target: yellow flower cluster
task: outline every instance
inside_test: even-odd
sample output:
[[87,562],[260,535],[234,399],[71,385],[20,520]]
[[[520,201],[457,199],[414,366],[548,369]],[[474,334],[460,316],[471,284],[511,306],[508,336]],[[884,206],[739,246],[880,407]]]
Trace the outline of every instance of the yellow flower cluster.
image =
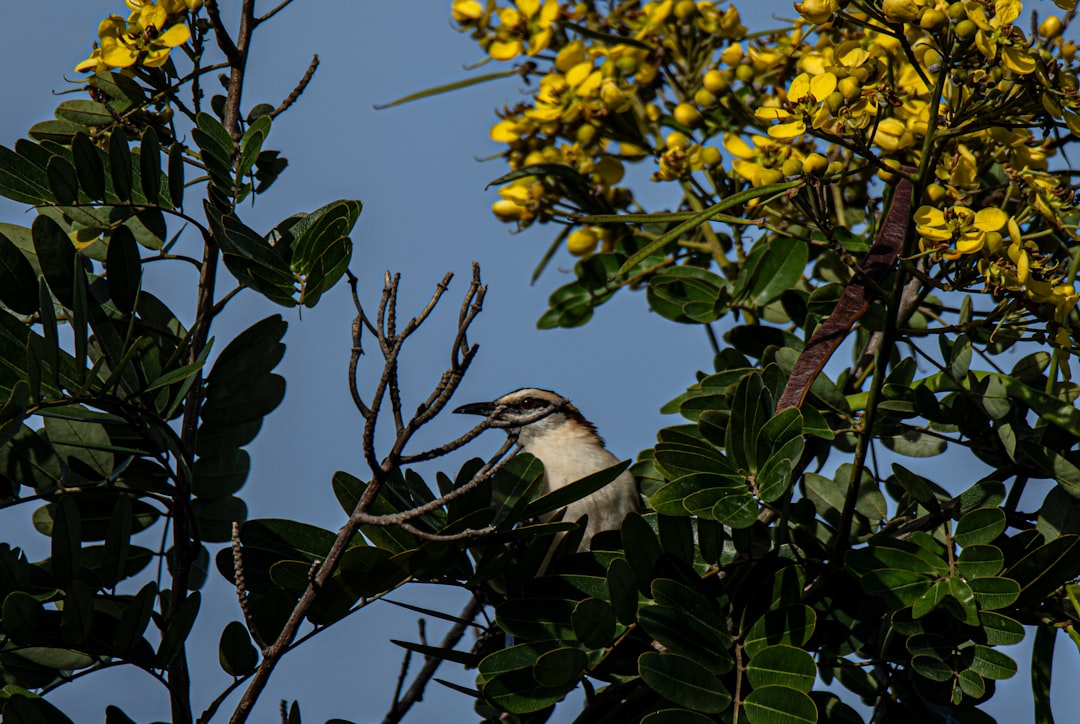
[[77,72],[91,71],[96,72],[127,68],[138,64],[148,67],[159,67],[167,61],[172,48],[182,45],[190,39],[190,31],[185,21],[188,13],[197,11],[203,6],[200,0],[124,0],[131,12],[126,20],[120,15],[111,15],[100,22],[98,29],[99,39],[89,57],[74,67]]
[[[1049,323],[1063,323],[1078,299],[1064,260],[1080,236],[1068,179],[1052,171],[1056,145],[1047,128],[1080,136],[1080,100],[1075,43],[1065,38],[1066,19],[1046,17],[1032,37],[1025,35],[1022,0],[886,0],[876,3],[806,0],[794,4],[800,18],[780,29],[748,35],[736,8],[705,0],[666,0],[610,4],[603,12],[590,3],[520,0],[504,7],[496,0],[454,0],[453,18],[493,60],[516,60],[531,89],[528,101],[504,109],[489,136],[506,147],[504,157],[512,171],[537,171],[503,185],[493,209],[498,218],[521,226],[562,219],[570,213],[611,214],[636,204],[630,190],[619,187],[626,163],[652,163],[652,181],[677,185],[683,212],[738,192],[804,176],[843,180],[836,198],[853,204],[828,219],[782,195],[753,209],[752,214],[803,227],[856,226],[868,217],[860,210],[877,176],[886,180],[903,168],[923,193],[916,221],[922,250],[945,265],[967,264],[992,293],[1017,297]],[[605,237],[586,225],[567,232],[567,248],[579,255],[610,247],[613,227]],[[565,165],[580,173],[589,192],[574,189],[543,164]],[[673,245],[675,255],[710,247],[705,229]]]

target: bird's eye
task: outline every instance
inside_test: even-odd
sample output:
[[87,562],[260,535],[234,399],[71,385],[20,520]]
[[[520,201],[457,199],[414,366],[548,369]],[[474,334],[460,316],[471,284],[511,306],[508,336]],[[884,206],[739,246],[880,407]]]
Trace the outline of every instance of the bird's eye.
[[525,410],[532,410],[535,406],[536,402],[532,397],[527,397],[520,402],[520,407]]

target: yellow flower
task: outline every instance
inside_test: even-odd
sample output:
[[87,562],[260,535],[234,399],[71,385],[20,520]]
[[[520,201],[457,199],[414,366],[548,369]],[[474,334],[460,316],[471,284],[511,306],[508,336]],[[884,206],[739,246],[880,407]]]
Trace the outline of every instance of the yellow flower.
[[451,10],[452,17],[455,22],[464,25],[480,20],[484,14],[484,7],[476,0],[454,0]]
[[975,44],[987,59],[994,60],[997,56],[1000,48],[1003,65],[1017,74],[1025,75],[1035,72],[1036,63],[1024,41],[1022,33],[1013,27],[1013,22],[1019,17],[1022,7],[1020,0],[997,0],[994,4],[994,16],[988,19],[983,4],[969,0],[963,4],[968,17],[978,28],[975,38]]
[[[127,68],[138,63],[147,67],[159,67],[167,61],[172,48],[182,45],[190,39],[190,31],[182,17],[194,3],[183,0],[162,0],[158,3],[148,0],[126,0],[127,5],[133,10],[126,21],[121,16],[112,15],[103,20],[98,27],[99,43],[87,59],[79,63],[75,68],[76,72],[91,71],[99,72],[113,68]],[[164,29],[172,21],[172,26]]]
[[839,10],[839,4],[838,0],[804,0],[803,2],[794,4],[794,8],[803,18],[812,23],[820,25],[829,21],[833,14]]
[[497,37],[487,49],[491,57],[501,61],[508,61],[523,53],[533,57],[549,46],[553,32],[553,24],[560,12],[559,0],[530,0],[516,0],[515,7],[502,8],[497,13],[500,24],[497,30]]
[[924,242],[923,246],[924,250],[937,250],[947,259],[956,259],[963,255],[971,254],[981,251],[987,243],[987,232],[997,232],[1008,224],[1009,216],[998,208],[985,208],[975,212],[964,206],[953,206],[943,211],[934,207],[923,205],[915,212],[916,230]]

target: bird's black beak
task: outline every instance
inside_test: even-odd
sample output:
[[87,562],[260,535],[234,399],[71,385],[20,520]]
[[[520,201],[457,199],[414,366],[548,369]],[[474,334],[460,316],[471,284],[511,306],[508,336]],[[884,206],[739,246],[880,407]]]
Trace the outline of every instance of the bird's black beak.
[[491,402],[481,402],[477,403],[470,403],[459,407],[452,411],[456,414],[469,414],[478,415],[486,417],[491,415],[496,409],[496,405]]

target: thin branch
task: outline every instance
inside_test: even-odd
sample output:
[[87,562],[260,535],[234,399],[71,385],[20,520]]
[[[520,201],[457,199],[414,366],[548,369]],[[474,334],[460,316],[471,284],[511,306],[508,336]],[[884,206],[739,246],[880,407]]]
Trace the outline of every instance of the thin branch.
[[256,20],[256,25],[261,24],[269,20],[282,10],[286,8],[294,0],[284,0],[280,4]]
[[[272,119],[282,114],[298,100],[312,79],[320,63],[319,56],[314,54],[306,72],[297,85],[281,104],[269,114]],[[288,4],[292,0],[286,0],[278,9]],[[269,17],[278,10],[276,9],[263,18]]]

